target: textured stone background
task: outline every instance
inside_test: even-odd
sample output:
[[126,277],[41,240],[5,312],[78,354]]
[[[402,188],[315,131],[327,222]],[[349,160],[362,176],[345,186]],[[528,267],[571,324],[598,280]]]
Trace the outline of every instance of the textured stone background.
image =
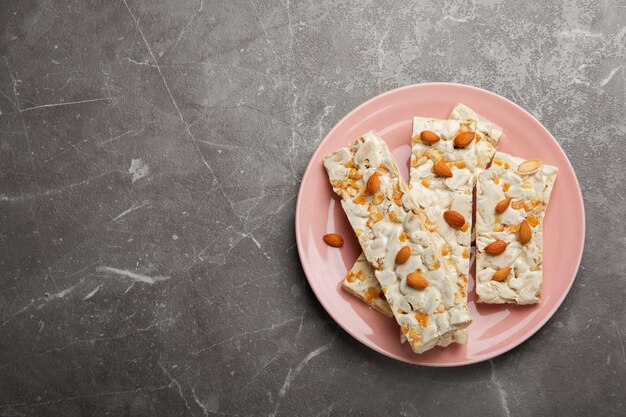
[[[496,1],[436,1],[398,2],[360,1],[70,0],[4,0],[0,14],[0,416],[156,415],[228,415],[337,416],[342,415],[623,416],[626,396],[626,260],[624,176],[626,129],[626,5],[622,0],[534,2]],[[332,125],[363,100],[395,87],[424,81],[454,81],[486,88],[513,100],[532,112],[557,138],[572,161],[581,182],[587,213],[587,246],[577,281],[560,311],[531,341],[493,361],[459,369],[435,369],[407,366],[366,349],[341,330],[322,309],[306,283],[295,249],[294,210],[300,179],[313,150]]]

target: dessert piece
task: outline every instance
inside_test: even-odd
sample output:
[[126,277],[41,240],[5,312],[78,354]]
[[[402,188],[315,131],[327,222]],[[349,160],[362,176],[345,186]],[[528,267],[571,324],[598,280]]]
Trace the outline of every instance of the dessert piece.
[[449,343],[453,333],[468,326],[471,321],[465,301],[455,280],[451,279],[448,267],[441,257],[432,235],[427,229],[427,217],[414,202],[385,142],[372,131],[355,140],[349,148],[344,148],[326,157],[324,163],[334,190],[342,199],[341,204],[357,236],[366,258],[370,264],[394,315],[412,349],[418,354],[439,345]]
[[491,167],[479,175],[477,184],[476,241],[476,293],[478,302],[498,304],[504,303],[531,304],[540,302],[542,275],[543,219],[558,170],[537,160],[524,160],[498,151]]
[[441,120],[415,117],[413,125],[412,150],[410,161],[410,189],[411,195],[424,211],[428,218],[427,226],[431,232],[437,232],[436,242],[442,257],[446,260],[451,271],[456,270],[456,279],[465,300],[467,296],[467,283],[470,267],[472,212],[472,192],[475,181],[474,173],[476,166],[475,121]]
[[[487,167],[496,151],[495,148],[503,136],[501,129],[491,122],[479,116],[471,109],[463,104],[457,104],[450,114],[449,119],[465,121],[474,121],[476,124],[476,137],[474,145],[476,156],[476,162],[473,174],[477,175]],[[371,296],[376,290],[380,291],[380,285],[376,279],[373,270],[364,263],[359,264],[359,259],[350,271],[353,275],[348,274],[344,280],[342,287],[353,295],[362,300],[371,307],[379,311],[382,309],[388,310],[383,307],[380,299]],[[361,273],[358,277],[359,282],[350,285],[349,278],[353,279],[355,274]],[[374,291],[369,289],[374,287]],[[471,215],[466,217],[470,219]],[[413,177],[411,182],[414,182]],[[463,337],[458,338],[463,340]]]

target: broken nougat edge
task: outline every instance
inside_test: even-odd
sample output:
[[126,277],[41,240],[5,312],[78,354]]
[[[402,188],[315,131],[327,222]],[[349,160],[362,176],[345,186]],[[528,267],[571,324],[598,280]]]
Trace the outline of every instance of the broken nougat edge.
[[[496,304],[508,303],[521,304],[535,304],[540,302],[542,275],[543,237],[543,220],[558,171],[556,167],[543,164],[538,160],[527,161],[498,151],[491,167],[482,173],[479,177],[477,188],[476,292],[477,302]],[[502,240],[508,243],[504,252],[498,255],[490,255],[484,251],[485,247],[496,240]],[[532,235],[531,240],[523,246],[519,239],[519,226],[524,219],[529,224]],[[495,205],[506,198],[512,198],[508,207],[501,215],[495,212]],[[501,281],[494,280],[493,276],[496,271],[508,267],[512,268],[508,276]],[[524,163],[524,167],[540,166],[533,172],[519,172],[519,166]]]
[[[425,226],[426,216],[414,203],[385,142],[374,133],[370,132],[357,139],[349,148],[344,148],[326,157],[324,163],[334,190],[342,199],[342,205],[370,264],[376,269],[375,274],[382,287],[394,315],[415,353],[421,353],[449,340],[452,332],[467,327],[471,321],[466,304],[458,289],[456,282],[450,279],[447,267],[438,254],[431,234]],[[407,274],[417,272],[423,275],[430,285],[426,288],[417,289],[408,285]],[[395,265],[395,256],[402,246],[410,246],[412,254],[402,265]],[[366,191],[368,179],[376,173],[380,185],[374,193]]]
[[[476,156],[477,162],[475,172],[476,177],[489,166],[496,152],[496,148],[504,136],[501,128],[494,123],[476,113],[473,109],[459,102],[451,112],[449,119],[458,120],[472,121],[476,122]],[[475,225],[472,226],[472,242],[476,242],[476,234]]]
[[460,103],[455,106],[448,119],[455,120],[472,121],[476,122],[476,148],[477,162],[475,174],[477,176],[488,167],[496,152],[496,148],[502,139],[503,135],[502,129],[489,120],[484,118],[477,114],[474,110],[463,104]]
[[361,254],[345,278],[342,283],[342,289],[359,299],[369,306],[388,317],[393,318],[394,316],[388,303],[382,291],[380,284],[375,276],[372,268],[365,257],[363,253]]

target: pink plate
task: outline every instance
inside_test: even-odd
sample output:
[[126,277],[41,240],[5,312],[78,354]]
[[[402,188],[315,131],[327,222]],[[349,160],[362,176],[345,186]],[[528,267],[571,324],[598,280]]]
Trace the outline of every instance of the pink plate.
[[[364,103],[344,117],[327,135],[314,154],[303,177],[296,207],[296,235],[299,254],[307,278],[318,299],[335,321],[360,342],[385,355],[406,362],[430,366],[454,366],[470,364],[490,359],[512,349],[526,340],[542,327],[557,310],[573,284],[582,256],[585,231],[585,219],[581,191],[571,164],[557,142],[541,123],[519,106],[496,94],[470,86],[445,83],[431,83],[407,86],[387,92]],[[322,162],[324,156],[348,144],[366,131],[375,130],[387,141],[403,173],[407,177],[412,119],[414,115],[446,118],[455,104],[461,102],[502,127],[506,136],[498,149],[523,158],[538,158],[548,164],[557,166],[559,170],[544,224],[544,278],[541,304],[532,306],[474,304],[474,291],[469,292],[469,307],[474,320],[468,329],[469,336],[467,344],[434,349],[421,355],[414,354],[406,344],[400,344],[398,327],[393,319],[387,318],[340,289],[340,283],[360,252],[357,240],[330,185]],[[347,241],[342,249],[331,248],[323,242],[322,236],[331,232],[339,233]],[[473,290],[473,277],[470,277],[470,290]]]

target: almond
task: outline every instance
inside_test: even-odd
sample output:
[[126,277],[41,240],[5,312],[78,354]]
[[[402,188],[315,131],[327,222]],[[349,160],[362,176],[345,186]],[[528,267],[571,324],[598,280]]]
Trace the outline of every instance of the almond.
[[518,233],[518,238],[519,242],[523,245],[526,245],[532,238],[532,231],[530,227],[530,226],[526,220],[524,220],[520,223]]
[[492,276],[492,280],[498,281],[502,281],[506,279],[509,275],[511,271],[511,267],[504,267],[506,268],[502,268],[495,272]]
[[465,148],[471,143],[475,136],[475,132],[470,131],[466,131],[464,132],[459,132],[454,139],[454,146],[458,148]]
[[530,174],[536,171],[540,168],[542,164],[541,160],[535,159],[531,159],[533,160],[527,160],[523,162],[519,165],[517,170],[521,174]]
[[398,190],[394,190],[392,194],[392,198],[399,206],[401,203],[401,201],[404,194],[403,192]]
[[431,144],[436,142],[440,140],[440,136],[439,136],[434,132],[426,130],[420,133],[420,139],[424,142]]
[[502,254],[506,249],[508,245],[506,241],[500,240],[496,240],[488,245],[484,248],[484,252],[494,256]]
[[434,162],[442,158],[442,154],[439,150],[435,149],[437,148],[429,147],[424,152],[425,155]]
[[369,178],[367,182],[367,190],[370,194],[374,194],[377,193],[380,188],[380,180],[377,172],[374,172]]
[[428,288],[429,284],[426,278],[421,271],[417,270],[419,271],[413,272],[408,274],[406,278],[407,280],[407,284],[412,287],[417,289],[421,289]]
[[418,158],[414,158],[413,154],[411,157],[412,158],[411,165],[413,167],[417,167],[423,165],[428,159],[429,158],[425,155],[423,155]]
[[448,166],[445,160],[446,159],[441,158],[434,164],[432,169],[434,173],[438,176],[448,178],[453,176],[453,174],[451,170]]
[[344,243],[344,242],[343,238],[339,235],[335,233],[330,233],[332,234],[327,234],[323,236],[323,238],[324,242],[330,246],[335,247],[342,247]]
[[395,259],[395,263],[398,265],[404,264],[409,258],[412,252],[410,247],[408,246],[403,246],[398,252]]
[[355,198],[354,201],[356,204],[363,205],[367,202],[367,196],[365,192]]
[[465,224],[465,220],[464,216],[460,213],[456,211],[450,210],[444,212],[443,216],[446,222],[451,226],[458,229],[462,228]]
[[501,214],[506,211],[509,206],[511,202],[511,198],[505,198],[497,203],[495,207],[495,211],[497,214]]
[[373,204],[377,205],[383,202],[385,197],[384,194],[380,193],[376,193],[373,200]]

